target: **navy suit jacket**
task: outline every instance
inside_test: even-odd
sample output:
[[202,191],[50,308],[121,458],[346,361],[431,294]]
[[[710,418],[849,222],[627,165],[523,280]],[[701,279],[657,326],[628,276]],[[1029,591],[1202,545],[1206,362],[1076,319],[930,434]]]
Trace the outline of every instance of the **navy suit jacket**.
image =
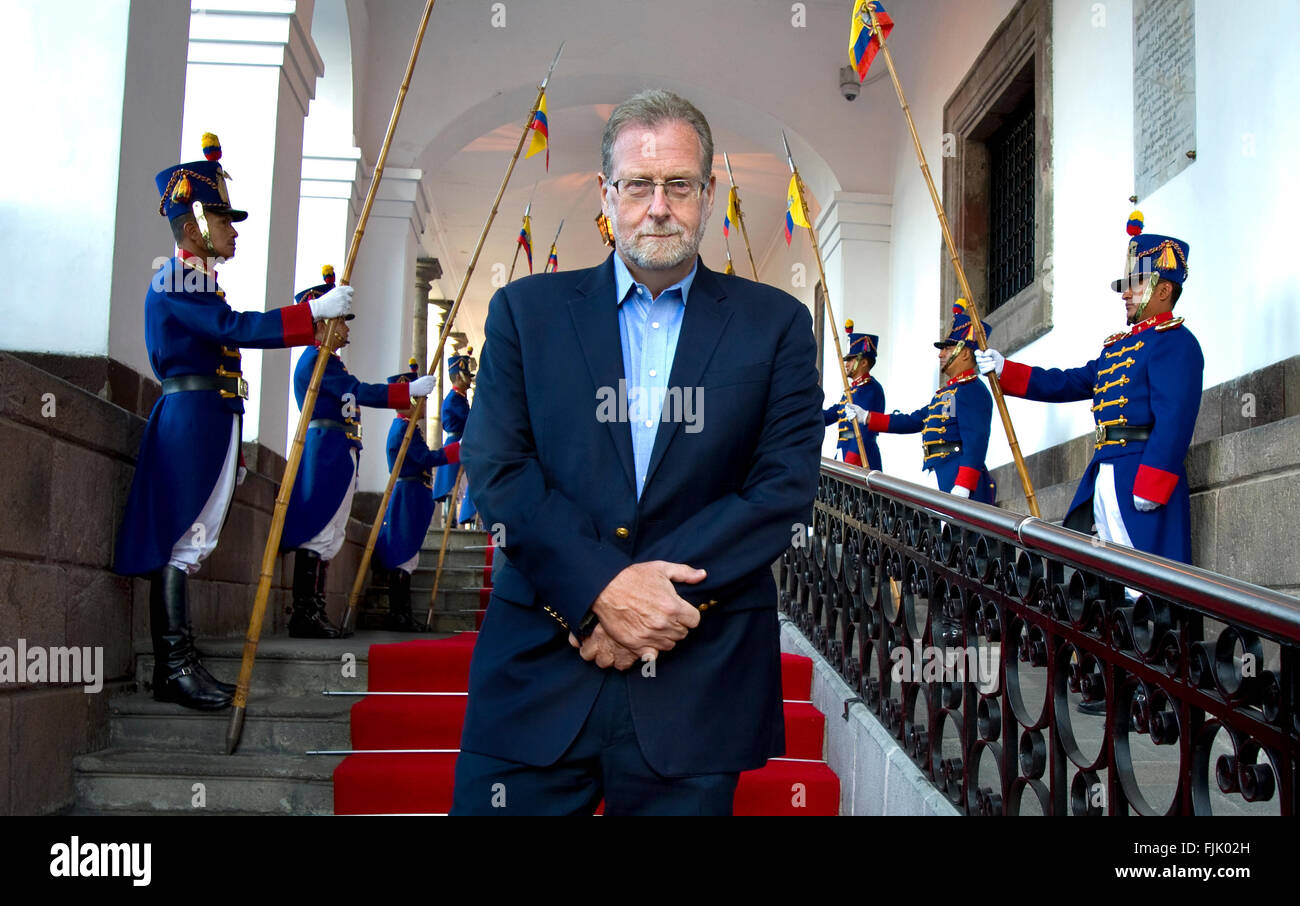
[[501,526],[505,543],[495,560],[494,590],[473,655],[462,749],[539,766],[554,763],[575,740],[607,675],[569,645],[566,626],[577,626],[606,584],[631,563],[665,559],[708,570],[702,584],[677,586],[686,601],[710,604],[698,627],[656,662],[652,676],[638,664],[627,672],[631,711],[640,748],[653,769],[668,776],[753,769],[784,750],[776,589],[769,566],[791,541],[794,524],[808,523],[818,482],[822,421],[811,319],[806,307],[781,290],[699,267],[685,311],[668,385],[702,397],[693,422],[660,422],[641,499],[635,491],[631,430],[627,422],[598,417],[600,404],[624,377],[612,256],[596,268],[527,277],[499,289],[490,304],[476,400],[460,451],[488,530]]

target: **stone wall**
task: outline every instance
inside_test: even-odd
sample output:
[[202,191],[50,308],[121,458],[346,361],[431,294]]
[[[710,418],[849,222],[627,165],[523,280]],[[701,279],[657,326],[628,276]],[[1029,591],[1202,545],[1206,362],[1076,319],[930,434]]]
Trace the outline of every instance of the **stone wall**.
[[[105,359],[0,355],[0,498],[8,510],[0,521],[0,645],[15,649],[20,638],[29,646],[103,646],[104,689],[88,695],[80,685],[0,683],[0,814],[33,814],[61,810],[73,804],[72,758],[108,745],[108,696],[132,686],[136,653],[150,651],[147,580],[118,577],[110,571],[114,540],[129,489],[146,412],[159,392],[152,380],[124,377],[121,365]],[[266,449],[245,444],[248,479],[239,487],[217,551],[190,582],[191,614],[197,638],[241,637],[246,629],[284,460]],[[336,623],[341,616],[369,526],[355,520],[349,524],[348,541],[329,573],[330,613]],[[264,627],[264,637],[286,631],[288,594],[285,570],[290,558],[281,557]]]
[[[1295,521],[1300,515],[1300,366],[1300,355],[1205,390],[1186,466],[1191,494],[1193,559],[1194,565],[1300,597],[1300,558],[1297,554]],[[1076,485],[1095,449],[1089,434],[1028,456],[1026,463],[1044,519],[1063,520]],[[991,471],[998,485],[998,505],[1026,513],[1025,498],[1014,465],[1008,464]],[[1001,430],[995,417],[994,431]]]

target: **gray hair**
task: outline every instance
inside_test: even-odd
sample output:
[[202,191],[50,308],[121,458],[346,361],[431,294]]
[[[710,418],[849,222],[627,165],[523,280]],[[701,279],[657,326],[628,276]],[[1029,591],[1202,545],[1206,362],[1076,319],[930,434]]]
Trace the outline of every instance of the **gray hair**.
[[701,148],[701,173],[706,180],[712,171],[714,149],[711,131],[706,118],[692,103],[672,92],[661,89],[648,89],[632,96],[617,106],[608,119],[602,136],[601,157],[602,172],[607,176],[611,175],[613,146],[620,132],[629,125],[656,126],[666,122],[681,121],[691,126],[697,134]]

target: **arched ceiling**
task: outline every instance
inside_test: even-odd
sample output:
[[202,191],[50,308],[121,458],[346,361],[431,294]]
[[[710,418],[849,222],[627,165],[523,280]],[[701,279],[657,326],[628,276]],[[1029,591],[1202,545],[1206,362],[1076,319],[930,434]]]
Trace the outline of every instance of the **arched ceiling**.
[[[433,207],[422,242],[443,264],[442,290],[450,297],[458,288],[542,76],[562,40],[566,47],[547,91],[551,144],[549,172],[539,155],[518,163],[466,295],[461,322],[477,340],[492,290],[492,264],[510,262],[524,207],[532,197],[534,268],[540,270],[560,218],[566,219],[558,250],[562,270],[593,265],[605,256],[593,220],[599,209],[595,182],[601,130],[612,106],[642,87],[675,89],[702,108],[714,131],[719,194],[702,253],[712,268],[725,264],[721,226],[727,179],[720,154],[728,152],[741,193],[755,259],[763,276],[772,279],[787,269],[782,225],[788,176],[780,132],[785,129],[806,183],[824,205],[836,190],[890,194],[904,122],[882,62],[878,62],[858,99],[849,103],[839,93],[839,68],[846,64],[850,0],[667,0],[638,4],[591,0],[509,0],[501,4],[472,0],[437,0],[389,159],[389,166],[421,168]],[[423,0],[347,0],[357,143],[368,161],[376,159],[423,7]],[[905,83],[909,69],[923,65],[928,35],[947,0],[895,0],[887,5],[899,25],[890,40]],[[731,249],[739,274],[750,273],[742,241],[733,229]]]

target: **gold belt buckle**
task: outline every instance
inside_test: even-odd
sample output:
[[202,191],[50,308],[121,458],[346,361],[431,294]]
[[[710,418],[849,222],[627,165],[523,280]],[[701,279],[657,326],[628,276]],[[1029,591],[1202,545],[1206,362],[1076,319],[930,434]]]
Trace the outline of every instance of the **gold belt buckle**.
[[347,436],[348,438],[359,443],[362,442],[362,425],[356,421],[348,421],[349,429]]
[[246,379],[241,376],[238,380],[238,393],[241,399],[247,400],[249,397],[249,385]]
[[1107,435],[1107,428],[1103,425],[1096,425],[1094,432],[1095,443],[1098,445],[1105,443]]

